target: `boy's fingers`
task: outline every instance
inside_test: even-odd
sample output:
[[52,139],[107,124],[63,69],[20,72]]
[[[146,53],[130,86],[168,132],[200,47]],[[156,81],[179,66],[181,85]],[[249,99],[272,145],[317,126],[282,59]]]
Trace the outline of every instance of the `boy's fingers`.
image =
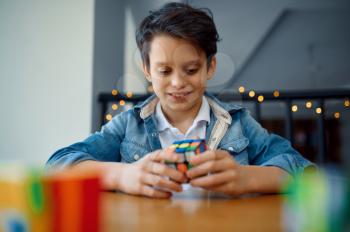
[[228,187],[228,183],[220,185],[215,186],[205,187],[202,187],[202,188],[209,191],[217,192],[226,193],[228,188],[227,185]]
[[175,149],[170,147],[169,148],[162,150],[158,150],[150,154],[149,158],[153,161],[158,162],[166,161],[175,162],[180,159],[179,155],[174,152]]
[[155,198],[169,198],[171,195],[171,193],[169,192],[162,191],[155,189],[154,188],[147,185],[143,185],[141,188],[141,195],[142,195]]
[[181,183],[186,182],[186,176],[182,173],[173,168],[170,167],[162,163],[153,162],[149,162],[146,167],[146,170],[152,173],[163,176],[166,176],[176,181]]
[[151,173],[147,173],[143,175],[142,182],[145,184],[150,185],[156,187],[160,187],[160,188],[178,192],[182,191],[182,189],[181,185],[174,182],[158,175],[150,174]]
[[227,183],[233,180],[234,177],[232,176],[236,175],[234,171],[227,171],[225,172],[217,173],[201,177],[191,180],[190,183],[192,186],[199,187],[207,188],[210,187],[216,187]]
[[222,159],[226,157],[227,157],[227,155],[225,151],[218,150],[214,151],[212,150],[208,150],[198,155],[192,156],[189,161],[192,165],[198,165],[205,162],[212,160],[217,160]]
[[232,169],[234,167],[233,163],[229,161],[226,159],[223,159],[219,160],[211,160],[200,164],[192,168],[186,172],[186,174],[190,179],[206,175],[209,173],[213,173],[223,171],[228,169]]

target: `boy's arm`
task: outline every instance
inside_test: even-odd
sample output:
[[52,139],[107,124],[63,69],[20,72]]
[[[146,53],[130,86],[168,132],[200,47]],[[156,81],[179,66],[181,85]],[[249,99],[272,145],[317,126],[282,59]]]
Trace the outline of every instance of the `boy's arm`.
[[99,176],[101,181],[101,187],[105,190],[115,190],[119,189],[118,177],[120,177],[123,170],[124,167],[125,169],[125,164],[117,162],[104,162],[91,160],[87,160],[85,161],[79,162],[79,163],[70,167],[70,170],[72,170],[83,175],[95,174]]
[[245,137],[249,138],[249,145],[247,148],[248,156],[250,165],[238,165],[230,153],[222,150],[208,151],[199,156],[194,156],[191,162],[195,167],[188,171],[187,174],[191,181],[190,183],[194,186],[202,187],[211,190],[221,192],[232,195],[238,195],[246,193],[276,193],[280,192],[284,182],[295,174],[303,172],[305,168],[316,166],[301,156],[291,145],[289,141],[279,136],[273,134],[269,134],[264,128],[249,115],[248,111],[242,111],[241,119],[242,131]]
[[47,169],[54,168],[64,168],[87,160],[110,161],[120,161],[121,157],[119,152],[120,148],[120,144],[124,135],[126,122],[125,124],[123,121],[122,113],[112,119],[112,120],[102,127],[101,131],[95,133],[91,135],[83,141],[71,145],[67,147],[61,149],[55,152],[49,159],[46,164]]
[[[201,187],[212,191],[221,192],[230,195],[239,195],[249,193],[277,193],[281,192],[284,182],[291,177],[287,172],[277,167],[273,167],[246,165],[239,165],[227,151],[219,150],[214,151],[207,151],[200,155],[191,158],[190,162],[194,167],[187,172],[187,176],[192,180],[190,182],[192,186]],[[210,176],[206,174],[211,173]]]
[[264,166],[273,166],[278,167],[293,176],[298,173],[303,172],[305,168],[312,166],[315,167],[315,165],[306,159],[298,152],[292,147],[290,142],[286,139],[279,136],[275,134],[270,133],[265,129],[252,117],[250,116],[249,111],[245,110],[241,112],[241,117],[242,131],[244,135],[248,138],[249,142],[247,149],[249,161],[249,164],[253,165]]
[[249,165],[247,166],[241,166],[242,176],[245,176],[245,187],[244,191],[250,193],[278,193],[282,192],[284,184],[292,177],[289,173],[277,167],[269,166],[271,167],[261,166],[257,166]]
[[130,164],[115,162],[85,161],[79,163],[71,167],[73,170],[86,175],[93,173],[100,176],[102,188],[105,190],[117,190],[136,195],[142,195],[150,197],[165,198],[171,196],[171,191],[176,191],[178,192],[182,190],[180,183],[186,182],[186,178],[183,173],[167,166],[162,162],[165,160],[176,162],[179,158],[177,154],[173,154],[173,150],[158,150],[148,154],[141,159],[134,163]]
[[[279,168],[275,167],[246,166],[240,166],[242,178],[240,181],[243,185],[241,186],[236,185],[233,192],[238,192],[238,190],[242,193],[254,193],[258,192],[263,193],[275,193],[280,191],[284,180],[288,177],[291,177],[288,173]],[[123,191],[120,181],[123,172],[128,168],[126,164],[114,162],[104,162],[94,161],[88,160],[90,161],[84,161],[71,168],[82,174],[96,173],[100,176],[102,188],[106,190],[119,190]],[[210,184],[206,187],[210,190]],[[201,180],[200,180],[196,182],[200,184]],[[134,184],[136,185],[136,181]]]

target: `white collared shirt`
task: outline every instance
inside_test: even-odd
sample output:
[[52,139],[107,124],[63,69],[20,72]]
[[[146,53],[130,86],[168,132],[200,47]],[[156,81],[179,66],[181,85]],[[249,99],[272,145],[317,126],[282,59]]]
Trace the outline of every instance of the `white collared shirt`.
[[203,95],[201,107],[198,113],[193,122],[192,126],[188,129],[186,133],[184,134],[178,129],[170,124],[163,113],[160,102],[158,102],[156,108],[155,115],[157,122],[157,130],[158,128],[160,142],[163,149],[169,147],[174,141],[188,139],[192,139],[198,136],[201,139],[205,139],[206,135],[206,126],[208,122],[209,124],[210,118],[210,108],[207,100]]

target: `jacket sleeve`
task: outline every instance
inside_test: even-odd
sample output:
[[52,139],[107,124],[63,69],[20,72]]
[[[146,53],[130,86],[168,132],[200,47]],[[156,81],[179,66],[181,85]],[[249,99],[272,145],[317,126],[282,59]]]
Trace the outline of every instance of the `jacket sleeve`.
[[275,166],[280,168],[286,171],[292,175],[302,172],[306,167],[313,166],[315,167],[315,165],[306,159],[292,147],[289,141],[275,134],[268,133],[249,113],[249,111],[245,110],[242,113],[241,121],[244,135],[249,139],[249,144],[247,149],[249,158],[249,163],[253,165],[268,166]]
[[46,168],[63,168],[86,160],[109,161],[115,161],[119,162],[121,158],[119,150],[120,150],[120,144],[124,138],[126,122],[123,122],[126,120],[124,115],[126,112],[117,115],[109,122],[102,127],[100,131],[95,133],[91,135],[83,141],[75,143],[67,147],[60,149],[53,154],[52,154],[46,164]]

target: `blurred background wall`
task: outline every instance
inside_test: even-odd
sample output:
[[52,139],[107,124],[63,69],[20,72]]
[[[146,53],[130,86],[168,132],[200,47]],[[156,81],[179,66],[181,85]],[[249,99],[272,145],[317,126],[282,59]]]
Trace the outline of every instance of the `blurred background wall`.
[[85,137],[91,132],[92,90],[92,81],[94,2],[87,0],[62,0],[58,1],[36,0],[25,1],[19,0],[0,0],[0,156],[0,160],[18,160],[31,163],[43,163],[54,150],[60,147]]

